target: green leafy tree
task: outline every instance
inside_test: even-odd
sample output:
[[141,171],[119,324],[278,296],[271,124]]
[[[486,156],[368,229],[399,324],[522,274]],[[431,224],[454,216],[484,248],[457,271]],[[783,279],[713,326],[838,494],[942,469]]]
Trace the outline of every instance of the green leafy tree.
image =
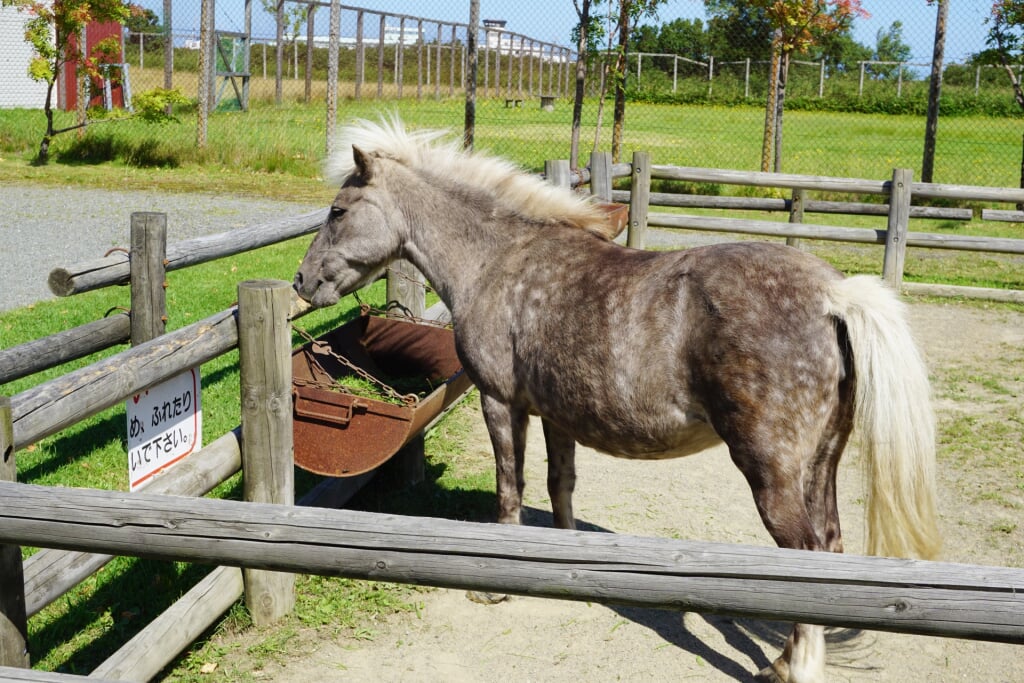
[[773,29],[772,48],[772,65],[766,114],[762,154],[762,171],[768,171],[772,147],[774,142],[774,171],[781,172],[782,148],[782,122],[789,63],[793,53],[805,53],[831,32],[849,31],[855,16],[869,16],[860,4],[860,0],[750,0],[750,4],[761,7]]
[[[876,47],[871,59],[882,62],[904,62],[908,61],[912,53],[911,47],[903,41],[903,23],[895,20],[887,30],[879,29],[876,35]],[[895,80],[900,74],[900,67],[896,64],[875,64],[871,66],[870,72],[874,78],[886,80]],[[907,70],[904,70],[903,77],[907,78]]]
[[134,12],[126,20],[125,25],[129,32],[129,41],[137,45],[144,44],[147,49],[158,50],[162,48],[166,33],[156,13],[150,9],[141,9],[140,11]]
[[[996,64],[1002,67],[1006,73],[1012,86],[1016,102],[1024,111],[1024,91],[1016,71],[1020,65],[1024,56],[1024,0],[996,0],[992,6],[990,15],[987,20],[989,28],[986,40],[989,50],[979,56],[979,61]],[[1024,179],[1024,170],[1022,170],[1022,179]]]

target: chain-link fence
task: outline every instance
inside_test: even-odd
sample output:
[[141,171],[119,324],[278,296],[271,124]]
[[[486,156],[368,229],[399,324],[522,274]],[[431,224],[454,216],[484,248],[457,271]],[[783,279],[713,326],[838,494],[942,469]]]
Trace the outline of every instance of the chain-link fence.
[[[771,30],[738,0],[664,0],[655,16],[642,18],[632,32],[624,69],[626,99],[621,154],[625,161],[632,150],[651,151],[655,163],[752,169],[761,166],[771,59]],[[793,56],[787,74],[782,145],[775,171],[884,178],[896,165],[921,171],[937,5],[899,0],[862,1],[871,18],[856,18],[851,31],[840,32]],[[541,3],[483,0],[477,35],[476,143],[502,153],[515,144],[518,158],[529,152],[539,166],[544,158],[567,158],[576,62],[574,32],[578,19],[571,0],[544,7]],[[417,16],[424,6],[395,0],[365,1],[365,7],[342,5],[337,29],[339,120],[345,119],[346,102],[382,101],[394,109],[435,102],[448,127],[460,129],[469,63],[469,1],[432,2],[429,15]],[[991,0],[946,0],[949,10],[934,180],[938,182],[1015,185],[1020,181],[1021,115],[1005,72],[976,58],[986,49],[983,26]],[[329,3],[264,0],[246,15],[243,3],[219,1],[211,29],[216,31],[213,87],[219,109],[326,100],[331,33]],[[202,25],[200,0],[168,0],[155,5],[126,33],[125,52],[133,92],[172,85],[195,97]],[[594,4],[596,36],[587,70],[581,149],[610,149],[613,127],[612,81],[604,66],[615,58],[617,2]],[[537,122],[537,112],[546,110],[549,121]]]

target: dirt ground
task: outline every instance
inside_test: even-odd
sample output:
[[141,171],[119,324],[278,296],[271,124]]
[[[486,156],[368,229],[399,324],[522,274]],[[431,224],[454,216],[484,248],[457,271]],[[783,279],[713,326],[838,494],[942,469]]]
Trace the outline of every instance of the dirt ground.
[[[519,597],[489,607],[469,601],[462,591],[438,590],[424,593],[419,611],[390,617],[371,624],[372,638],[296,638],[295,650],[250,675],[255,679],[294,683],[341,680],[422,681],[743,681],[776,657],[789,625],[695,614]],[[940,424],[940,508],[946,561],[1024,567],[1024,456],[1021,452],[1022,418],[1021,398],[1024,381],[1024,313],[957,304],[916,303],[911,306],[912,323],[929,362]],[[657,462],[624,461],[579,448],[576,513],[582,527],[634,534],[770,545],[745,483],[722,446],[690,458]],[[828,635],[828,672],[831,681],[1024,681],[1024,650],[1021,646],[834,628]],[[840,504],[848,552],[863,548],[862,487],[856,452],[850,449],[840,473]],[[550,525],[541,430],[534,424],[527,453],[527,523]],[[471,448],[482,458],[491,458],[486,432],[478,414]]]

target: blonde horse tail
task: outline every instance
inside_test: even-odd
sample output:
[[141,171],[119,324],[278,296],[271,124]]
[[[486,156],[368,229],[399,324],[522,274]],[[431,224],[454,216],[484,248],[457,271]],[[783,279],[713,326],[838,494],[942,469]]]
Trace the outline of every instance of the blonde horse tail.
[[867,551],[875,556],[935,558],[941,545],[936,519],[935,498],[935,421],[930,402],[930,389],[926,367],[914,341],[906,317],[905,307],[894,292],[874,276],[856,276],[831,282],[827,292],[828,312],[843,321],[846,327],[856,376],[855,423],[860,435],[861,452],[867,472]]

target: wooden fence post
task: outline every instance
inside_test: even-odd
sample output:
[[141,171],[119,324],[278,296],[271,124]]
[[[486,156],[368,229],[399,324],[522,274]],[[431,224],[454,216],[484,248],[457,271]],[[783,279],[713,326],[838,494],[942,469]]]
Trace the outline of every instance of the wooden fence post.
[[592,152],[590,156],[590,194],[608,203],[612,200],[612,160],[610,152]]
[[[795,224],[803,223],[807,191],[803,188],[797,188],[792,191],[788,223]],[[797,237],[786,237],[786,244],[795,248],[801,248],[801,240]]]
[[890,188],[889,209],[883,265],[883,280],[897,292],[901,290],[904,268],[912,191],[913,174],[911,169],[902,169],[894,169]]
[[[411,262],[401,259],[392,263],[387,272],[387,316],[400,318],[407,316],[417,319],[424,318],[426,310],[425,299],[426,279]],[[425,479],[425,444],[424,435],[420,434],[410,439],[408,443],[382,465],[381,473],[394,487],[403,488],[414,485]]]
[[165,213],[147,212],[133,212],[131,216],[130,243],[131,343],[137,345],[162,335],[166,325],[166,267],[167,217]]
[[[27,622],[23,565],[20,546],[15,545],[0,545],[0,666],[28,668],[30,664],[27,648]],[[10,399],[0,395],[0,481],[17,482],[14,452],[13,426]]]
[[638,249],[645,249],[651,182],[651,170],[650,153],[641,151],[634,151],[632,161],[632,174],[629,213],[629,222],[627,230],[627,246]]
[[[238,340],[241,390],[243,490],[245,501],[294,505],[294,463],[291,388],[291,332],[289,322],[292,288],[289,283],[278,280],[252,280],[238,284]],[[291,611],[294,605],[294,574],[248,569],[243,572],[246,604],[256,626],[268,625]]]
[[548,182],[559,187],[570,188],[571,184],[570,166],[568,160],[545,160],[544,174]]

